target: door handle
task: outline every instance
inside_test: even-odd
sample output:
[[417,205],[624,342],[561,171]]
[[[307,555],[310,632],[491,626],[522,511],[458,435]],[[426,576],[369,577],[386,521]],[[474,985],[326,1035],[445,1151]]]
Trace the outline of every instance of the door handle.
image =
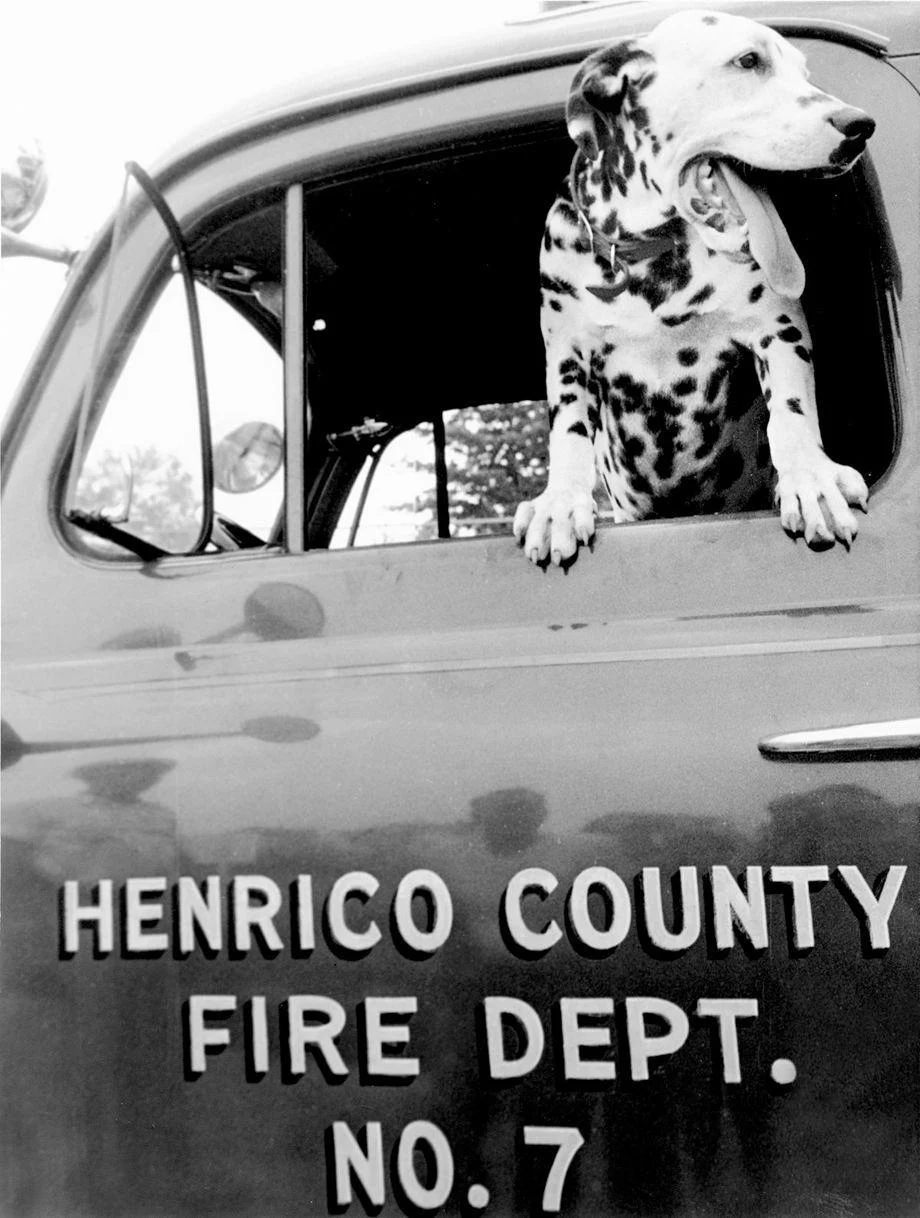
[[835,727],[782,733],[765,738],[757,745],[763,757],[773,760],[839,760],[854,759],[868,755],[895,758],[920,757],[920,718],[907,718]]

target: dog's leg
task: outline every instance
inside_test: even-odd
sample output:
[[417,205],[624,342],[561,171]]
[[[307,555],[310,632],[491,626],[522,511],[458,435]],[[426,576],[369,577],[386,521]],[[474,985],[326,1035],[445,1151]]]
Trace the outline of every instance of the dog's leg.
[[816,405],[810,341],[802,310],[787,300],[777,300],[781,307],[770,328],[760,335],[754,347],[756,366],[769,411],[767,432],[772,462],[777,473],[776,499],[784,528],[792,535],[803,535],[809,544],[832,544],[835,537],[849,547],[859,528],[850,504],[867,510],[868,487],[856,469],[832,461],[823,451]]
[[538,565],[550,556],[555,564],[562,565],[574,556],[579,543],[588,544],[594,535],[595,503],[593,495],[596,473],[593,443],[597,424],[597,411],[589,392],[588,362],[579,344],[557,335],[547,343],[547,391],[550,410],[549,470],[546,490],[534,499],[520,503],[513,524],[514,535],[521,542],[530,561]]

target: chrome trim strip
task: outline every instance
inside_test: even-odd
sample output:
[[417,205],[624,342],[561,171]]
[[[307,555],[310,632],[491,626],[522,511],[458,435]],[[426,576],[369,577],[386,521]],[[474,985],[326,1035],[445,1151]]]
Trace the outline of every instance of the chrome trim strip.
[[897,753],[902,756],[907,754],[920,756],[920,717],[857,724],[829,728],[788,732],[766,738],[759,742],[758,749],[766,758],[801,757],[827,758],[860,753]]

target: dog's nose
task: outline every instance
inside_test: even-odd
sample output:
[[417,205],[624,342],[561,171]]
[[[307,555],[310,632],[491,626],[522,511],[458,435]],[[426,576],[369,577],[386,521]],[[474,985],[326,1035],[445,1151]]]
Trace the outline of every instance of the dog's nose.
[[830,123],[848,140],[856,140],[867,141],[873,133],[876,125],[874,120],[866,113],[853,107],[846,107],[828,116]]

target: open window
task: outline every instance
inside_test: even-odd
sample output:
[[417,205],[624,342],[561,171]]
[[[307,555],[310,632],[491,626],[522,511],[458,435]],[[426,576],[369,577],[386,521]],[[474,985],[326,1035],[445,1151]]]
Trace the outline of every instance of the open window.
[[[79,480],[81,508],[110,515],[169,554],[271,547],[301,549],[299,540],[284,536],[284,495],[301,497],[307,549],[385,544],[508,533],[515,504],[543,488],[547,457],[538,260],[545,215],[569,165],[571,145],[561,123],[475,139],[304,184],[303,258],[297,266],[284,262],[290,221],[285,194],[240,200],[216,216],[189,243],[203,316],[215,477],[214,529],[196,541],[203,489],[191,473],[197,444],[184,320],[160,324],[175,288],[167,288],[145,320],[96,420]],[[868,157],[853,173],[833,180],[777,179],[772,193],[807,269],[806,308],[813,337],[822,431],[828,453],[876,482],[892,461],[897,442],[897,406],[886,360],[891,341],[886,295],[894,296],[897,274],[879,185]],[[284,351],[286,363],[306,369],[309,439],[284,437],[283,283],[302,274],[304,306],[301,349]],[[246,475],[247,461],[267,472],[285,447],[288,474]],[[118,549],[94,538],[94,553]]]
[[[570,158],[569,140],[544,133],[346,180],[306,194],[311,253],[307,273],[311,347],[310,392],[316,451],[332,463],[310,506],[314,545],[384,544],[508,531],[516,503],[544,487],[547,452],[537,259],[544,218]],[[871,484],[886,471],[896,447],[896,417],[886,367],[887,323],[883,297],[897,271],[887,240],[883,201],[869,161],[850,176],[827,180],[777,179],[772,191],[808,271],[807,309],[813,334],[823,437],[830,455],[861,470]],[[608,506],[602,492],[597,498],[602,518]]]

